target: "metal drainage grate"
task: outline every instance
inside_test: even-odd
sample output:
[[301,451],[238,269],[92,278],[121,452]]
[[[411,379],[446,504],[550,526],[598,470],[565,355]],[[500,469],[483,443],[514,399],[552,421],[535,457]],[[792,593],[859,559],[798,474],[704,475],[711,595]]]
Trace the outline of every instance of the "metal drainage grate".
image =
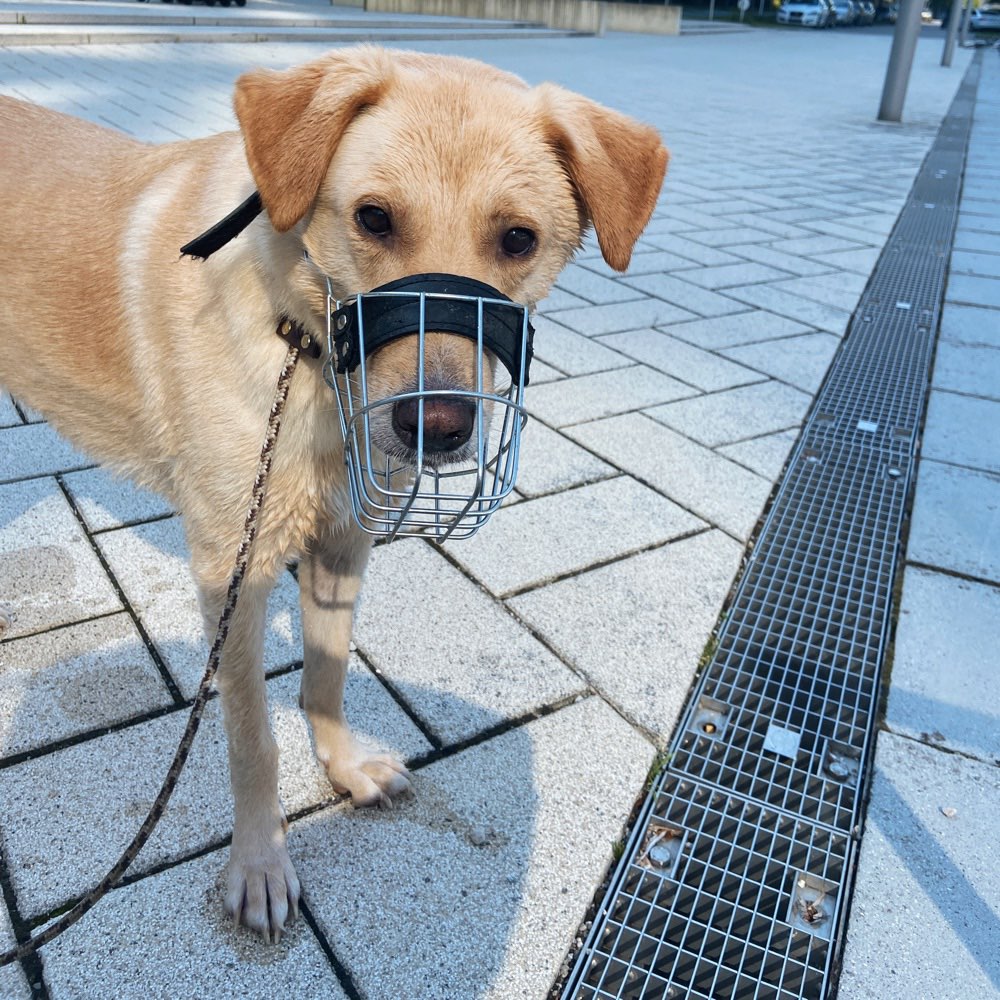
[[966,76],[882,255],[809,417],[742,578],[712,660],[701,677],[670,747],[669,761],[646,800],[562,994],[570,1000],[669,998],[823,1000],[829,991],[861,823],[866,766],[877,709],[880,671],[889,636],[893,580],[960,193],[960,182],[978,75],[977,61]]

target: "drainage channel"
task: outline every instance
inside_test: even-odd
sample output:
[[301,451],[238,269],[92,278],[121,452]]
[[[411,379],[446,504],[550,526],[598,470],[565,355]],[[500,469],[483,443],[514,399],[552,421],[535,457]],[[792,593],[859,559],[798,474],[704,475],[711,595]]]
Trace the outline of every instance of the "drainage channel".
[[960,195],[961,180],[979,70],[976,59],[963,81],[852,318],[850,328],[810,412],[721,629],[715,653],[696,686],[669,748],[668,763],[653,784],[561,995],[566,1000],[665,998],[821,1000],[831,994],[860,836],[882,668],[890,637],[893,586]]

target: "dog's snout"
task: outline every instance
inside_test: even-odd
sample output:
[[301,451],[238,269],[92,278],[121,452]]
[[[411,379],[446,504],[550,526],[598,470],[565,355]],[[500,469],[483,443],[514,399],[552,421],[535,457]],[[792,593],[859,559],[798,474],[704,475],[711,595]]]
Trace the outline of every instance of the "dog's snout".
[[[429,398],[423,401],[423,445],[426,452],[442,453],[457,450],[469,440],[475,423],[476,407],[470,400],[458,397]],[[393,427],[401,441],[410,448],[417,448],[421,403],[416,399],[406,399],[397,402],[393,408]]]

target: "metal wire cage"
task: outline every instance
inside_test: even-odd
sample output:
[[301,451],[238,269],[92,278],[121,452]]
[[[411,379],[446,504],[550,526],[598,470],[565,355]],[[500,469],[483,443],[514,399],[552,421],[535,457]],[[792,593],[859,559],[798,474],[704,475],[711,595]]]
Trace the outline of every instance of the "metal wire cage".
[[[374,291],[337,301],[327,280],[327,358],[324,364],[324,379],[334,389],[343,436],[353,512],[357,524],[369,534],[389,540],[400,536],[421,535],[442,542],[449,538],[468,538],[483,526],[511,492],[517,475],[521,431],[527,419],[522,403],[530,352],[530,325],[526,307],[505,299],[421,291]],[[389,297],[417,302],[418,312],[416,390],[371,401],[369,397],[364,303]],[[436,329],[426,330],[428,304],[436,300],[449,302],[468,312],[469,335],[476,345],[476,384],[474,390],[434,389],[425,386],[426,337]],[[424,405],[433,399],[468,400],[476,409],[470,458],[450,462],[424,448]],[[417,401],[417,435],[412,457],[405,461],[384,454],[372,442],[372,417],[408,399]],[[487,386],[485,374],[489,369],[484,351],[484,330],[491,312],[510,309],[520,330],[516,374],[507,373],[505,365],[497,365],[497,376],[510,375],[505,384]],[[358,343],[357,367],[350,370],[341,362],[347,348],[338,334],[349,324],[345,309],[353,313]]]

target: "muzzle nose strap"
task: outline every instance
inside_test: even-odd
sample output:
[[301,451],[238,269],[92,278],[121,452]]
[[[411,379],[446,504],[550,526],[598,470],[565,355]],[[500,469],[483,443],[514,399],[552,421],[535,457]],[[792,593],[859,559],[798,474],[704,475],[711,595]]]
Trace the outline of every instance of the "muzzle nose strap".
[[527,384],[534,329],[526,318],[526,310],[495,288],[471,278],[441,273],[426,273],[408,276],[381,286],[357,297],[332,314],[332,329],[337,370],[340,374],[352,372],[360,365],[362,353],[367,357],[392,340],[419,332],[421,328],[421,301],[418,293],[425,293],[423,327],[425,331],[457,334],[478,341],[481,302],[483,345],[506,367],[515,383],[521,380],[523,355],[523,384]]

